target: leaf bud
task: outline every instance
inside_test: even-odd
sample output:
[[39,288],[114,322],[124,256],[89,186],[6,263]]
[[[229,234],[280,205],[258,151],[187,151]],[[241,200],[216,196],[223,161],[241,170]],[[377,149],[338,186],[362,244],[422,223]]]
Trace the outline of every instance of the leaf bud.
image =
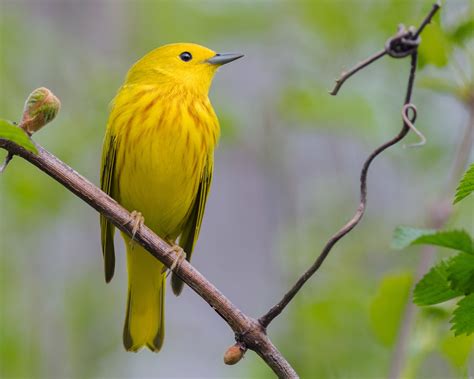
[[39,130],[45,125],[54,119],[59,112],[61,104],[59,99],[48,89],[44,87],[41,87],[34,90],[28,97],[25,104],[21,121],[19,126],[25,130],[30,135],[31,135]]

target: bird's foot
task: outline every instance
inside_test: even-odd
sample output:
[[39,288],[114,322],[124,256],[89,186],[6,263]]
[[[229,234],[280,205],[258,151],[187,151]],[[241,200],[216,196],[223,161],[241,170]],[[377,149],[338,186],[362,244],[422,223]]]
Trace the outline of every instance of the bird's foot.
[[176,257],[173,263],[169,269],[169,270],[165,267],[163,267],[162,273],[168,271],[167,276],[168,276],[170,272],[174,271],[178,271],[182,263],[186,258],[186,254],[182,248],[178,245],[177,244],[173,244],[171,248],[167,251],[167,254],[175,253]]
[[141,213],[135,210],[131,212],[131,216],[129,220],[125,225],[129,224],[130,222],[132,225],[132,235],[131,242],[133,242],[136,234],[140,228],[144,225],[145,220]]

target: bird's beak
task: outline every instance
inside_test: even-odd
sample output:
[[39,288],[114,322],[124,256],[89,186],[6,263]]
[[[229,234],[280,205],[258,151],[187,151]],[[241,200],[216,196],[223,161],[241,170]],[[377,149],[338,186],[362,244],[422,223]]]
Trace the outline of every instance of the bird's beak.
[[229,53],[225,53],[219,54],[219,53],[207,60],[206,61],[207,63],[220,66],[231,62],[244,56],[243,54]]

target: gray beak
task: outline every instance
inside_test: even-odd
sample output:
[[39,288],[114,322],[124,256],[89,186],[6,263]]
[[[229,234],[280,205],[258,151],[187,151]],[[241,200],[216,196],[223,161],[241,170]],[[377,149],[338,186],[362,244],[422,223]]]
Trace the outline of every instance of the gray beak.
[[243,54],[229,53],[218,54],[220,53],[217,54],[206,61],[207,63],[215,65],[223,65],[231,62],[244,56]]

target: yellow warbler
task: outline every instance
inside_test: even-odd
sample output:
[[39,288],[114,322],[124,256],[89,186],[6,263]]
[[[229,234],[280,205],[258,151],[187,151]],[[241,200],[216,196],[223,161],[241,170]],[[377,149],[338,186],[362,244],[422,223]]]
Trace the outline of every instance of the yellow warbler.
[[[161,237],[174,246],[179,236],[179,245],[186,253],[189,261],[198,236],[213,172],[213,154],[219,135],[219,124],[208,97],[208,92],[214,75],[218,67],[241,57],[237,54],[217,54],[211,50],[195,44],[180,43],[163,46],[152,51],[133,65],[114,100],[107,127],[103,148],[101,179],[101,188],[134,214],[132,221],[137,229],[144,220],[149,227]],[[151,351],[160,351],[164,336],[164,319],[165,275],[162,264],[127,236],[123,235],[126,244],[129,288],[123,339],[125,348],[129,351],[136,351],[146,345]],[[114,273],[115,257],[113,241],[114,227],[107,219],[101,216],[101,235],[106,281],[110,281]],[[173,292],[178,295],[184,286],[181,280],[173,275],[171,281]]]

